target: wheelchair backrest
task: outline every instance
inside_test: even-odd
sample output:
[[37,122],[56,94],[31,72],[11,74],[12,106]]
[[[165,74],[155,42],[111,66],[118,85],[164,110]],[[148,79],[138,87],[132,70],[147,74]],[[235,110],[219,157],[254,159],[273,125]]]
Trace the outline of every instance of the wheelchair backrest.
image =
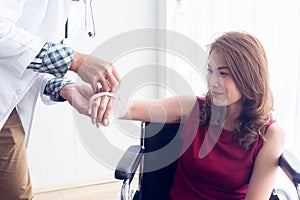
[[142,131],[141,144],[144,148],[144,157],[141,166],[140,182],[141,190],[141,199],[146,200],[164,200],[168,199],[170,187],[172,186],[175,172],[176,171],[178,156],[181,149],[182,143],[180,136],[180,131],[182,127],[182,124],[167,124],[143,122],[142,127]]

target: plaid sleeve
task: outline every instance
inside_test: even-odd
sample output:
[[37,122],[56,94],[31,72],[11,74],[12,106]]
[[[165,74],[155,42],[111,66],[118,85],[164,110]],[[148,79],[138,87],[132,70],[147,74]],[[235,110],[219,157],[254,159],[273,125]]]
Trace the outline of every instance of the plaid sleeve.
[[71,64],[73,58],[74,52],[74,50],[62,44],[57,44],[49,43],[47,42],[36,57],[30,64],[27,68],[32,69],[37,72],[42,73],[49,73],[54,75],[59,78],[63,77],[68,70]]
[[44,92],[45,95],[49,96],[52,101],[61,102],[65,101],[65,99],[60,96],[59,93],[60,91],[65,85],[73,83],[74,82],[70,79],[65,77],[61,78],[54,78],[48,81],[48,82],[45,87]]

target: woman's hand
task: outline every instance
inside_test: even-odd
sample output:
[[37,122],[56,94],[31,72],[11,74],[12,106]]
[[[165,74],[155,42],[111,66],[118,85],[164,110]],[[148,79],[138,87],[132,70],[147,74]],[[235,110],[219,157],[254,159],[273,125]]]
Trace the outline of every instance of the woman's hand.
[[[90,102],[90,99],[94,94],[92,87],[88,84],[83,85],[67,84],[62,88],[60,92],[60,96],[65,99],[81,114],[83,114],[91,117],[92,121],[92,123],[98,127],[101,125],[107,125],[109,124],[109,120],[112,115],[112,101],[111,97],[105,96],[100,97],[96,99],[92,102]],[[97,92],[101,92],[101,88],[100,90]]]
[[[113,114],[113,109],[112,105],[113,101],[113,97],[106,95],[98,97],[97,98],[91,101],[90,102],[90,112],[92,120],[92,123],[97,125],[98,128],[101,125],[107,126],[108,125],[112,122]],[[104,92],[102,90],[102,89],[99,89],[98,93]]]

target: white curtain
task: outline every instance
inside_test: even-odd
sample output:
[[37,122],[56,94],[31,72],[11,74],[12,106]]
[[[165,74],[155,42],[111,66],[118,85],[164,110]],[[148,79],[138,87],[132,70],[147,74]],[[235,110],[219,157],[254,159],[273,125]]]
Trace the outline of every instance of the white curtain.
[[[300,151],[300,146],[298,143],[300,140],[300,103],[300,0],[199,0],[168,0],[166,4],[167,10],[166,18],[167,29],[175,31],[185,35],[203,47],[212,42],[215,37],[227,31],[244,31],[253,34],[263,43],[268,57],[270,76],[270,82],[275,101],[274,114],[275,118],[285,130],[286,134],[286,139],[285,148],[291,150],[295,155],[299,155]],[[197,94],[201,95],[204,90],[198,90],[199,86],[199,79],[194,77],[195,73],[188,67],[184,67],[183,63],[171,56],[167,56],[167,64],[171,66],[185,76],[190,83],[194,88]]]

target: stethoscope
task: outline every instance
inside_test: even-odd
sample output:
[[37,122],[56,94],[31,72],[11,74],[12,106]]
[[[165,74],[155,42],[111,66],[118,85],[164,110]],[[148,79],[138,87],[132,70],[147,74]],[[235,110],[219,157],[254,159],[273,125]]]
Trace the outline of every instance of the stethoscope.
[[92,4],[92,0],[85,0],[85,28],[87,33],[89,37],[95,37],[95,26],[93,13]]
[[[92,4],[92,0],[84,0],[85,6],[85,30],[90,38],[94,38],[96,34],[95,29],[94,17],[93,13]],[[68,18],[65,25],[65,32],[64,39],[60,42],[63,44],[69,45],[67,44],[71,42],[68,39]]]

